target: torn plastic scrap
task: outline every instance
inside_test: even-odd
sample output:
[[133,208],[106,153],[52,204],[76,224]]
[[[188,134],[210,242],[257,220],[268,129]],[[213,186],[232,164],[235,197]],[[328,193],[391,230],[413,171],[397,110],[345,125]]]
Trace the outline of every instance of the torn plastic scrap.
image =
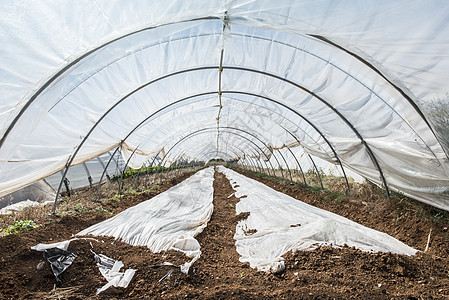
[[44,259],[49,262],[53,273],[55,276],[56,280],[59,285],[62,285],[62,281],[60,275],[72,264],[76,257],[74,253],[69,252],[55,247],[56,248],[45,249],[43,255]]
[[102,254],[97,254],[91,250],[94,255],[94,257],[101,274],[104,276],[108,283],[102,287],[98,289],[96,293],[97,295],[102,292],[109,288],[110,286],[127,288],[134,275],[136,270],[132,269],[128,269],[124,272],[120,272],[120,270],[124,265],[121,261],[117,261]]
[[60,276],[73,262],[76,257],[75,253],[68,252],[67,249],[72,240],[49,244],[39,244],[31,247],[32,250],[43,252],[43,256],[46,261],[50,264],[52,271],[55,276],[57,282],[60,286],[62,283]]
[[77,240],[92,240],[97,242],[99,241],[93,238],[72,238],[72,239],[60,242],[53,243],[49,244],[45,244],[41,243],[37,245],[31,247],[32,250],[40,251],[44,251],[48,249],[55,248],[59,248],[59,249],[67,251],[68,248],[71,242]]
[[187,262],[180,266],[180,269],[182,273],[190,275],[193,271],[191,266],[198,260],[201,255],[200,244],[195,238],[191,237],[187,237],[185,238],[176,240],[171,247],[170,250],[174,250],[182,252],[187,256],[194,258],[189,262]]
[[[71,241],[78,240],[93,240],[98,242],[98,240],[91,238],[74,238],[65,241],[49,244],[39,244],[31,247],[31,249],[44,252],[44,257],[51,265],[51,267],[58,283],[61,284],[61,281],[59,275],[67,269],[72,263],[76,256],[72,253],[66,251],[69,246]],[[136,272],[132,269],[127,269],[124,273],[119,270],[124,266],[121,261],[117,261],[101,254],[97,254],[91,250],[94,255],[94,257],[101,274],[105,277],[108,282],[104,287],[97,289],[97,295],[111,286],[126,288]]]

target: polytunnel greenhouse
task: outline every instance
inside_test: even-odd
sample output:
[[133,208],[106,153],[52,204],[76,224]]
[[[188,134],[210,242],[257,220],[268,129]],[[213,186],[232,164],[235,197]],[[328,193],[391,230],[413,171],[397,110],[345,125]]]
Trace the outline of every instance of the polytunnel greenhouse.
[[449,212],[449,6],[443,1],[250,0],[246,1],[111,1],[10,1],[0,4],[0,209],[1,296],[11,298],[202,298],[340,298],[350,296],[366,298],[449,298]]

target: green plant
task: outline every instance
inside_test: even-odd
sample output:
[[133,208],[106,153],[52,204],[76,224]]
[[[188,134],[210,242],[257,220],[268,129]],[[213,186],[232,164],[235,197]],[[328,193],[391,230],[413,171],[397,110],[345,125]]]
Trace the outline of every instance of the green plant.
[[239,275],[240,279],[239,277],[239,283],[242,284],[243,282],[243,280],[245,277],[243,272],[242,271]]
[[131,187],[129,188],[125,191],[125,194],[130,194],[135,195],[139,193],[132,187]]
[[[113,182],[115,180],[120,180],[121,176],[124,179],[130,177],[135,177],[138,173],[139,175],[139,169],[128,168],[122,173],[124,174],[116,175],[112,178]],[[141,175],[146,174],[152,174],[154,173],[168,170],[169,168],[161,166],[154,166],[152,167],[143,167],[140,169],[140,173]],[[171,167],[171,169],[182,168],[187,167],[183,165],[175,165]]]
[[115,194],[112,198],[112,200],[116,201],[120,201],[124,196],[125,195],[119,194]]
[[74,209],[76,213],[83,213],[88,212],[88,209],[84,207],[82,203],[77,203],[76,205],[75,203]]
[[322,191],[322,190],[321,186],[314,186],[310,185],[306,188],[308,188],[308,190],[314,193],[321,193]]
[[335,197],[333,201],[336,203],[340,203],[341,202],[347,198],[347,195],[343,193],[338,193]]
[[95,207],[95,210],[100,212],[103,213],[111,215],[114,213],[112,212],[107,210],[101,207],[97,207],[96,209]]
[[38,225],[36,225],[34,221],[30,220],[20,220],[22,221],[17,221],[15,222],[6,229],[6,233],[9,234],[13,234],[18,233],[23,231],[27,231],[38,227]]

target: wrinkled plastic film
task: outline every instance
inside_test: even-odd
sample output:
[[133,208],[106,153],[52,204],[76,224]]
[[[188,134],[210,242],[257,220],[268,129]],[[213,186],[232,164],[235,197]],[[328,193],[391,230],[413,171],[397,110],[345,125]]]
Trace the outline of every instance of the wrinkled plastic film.
[[408,255],[416,254],[416,250],[386,234],[366,227],[330,212],[312,206],[274,190],[256,181],[239,174],[229,169],[220,166],[219,171],[225,174],[236,191],[235,196],[240,199],[236,206],[237,214],[244,212],[250,213],[247,219],[239,221],[236,228],[235,238],[237,252],[241,255],[240,262],[249,262],[250,266],[261,271],[269,271],[276,273],[284,269],[284,265],[282,255],[290,251],[301,250],[312,250],[320,246],[342,246],[346,245],[357,248],[363,251],[376,252],[390,252]]
[[177,250],[185,253],[189,257],[193,258],[180,268],[187,273],[193,263],[198,259],[201,254],[199,243],[194,237],[205,228],[213,212],[213,168],[208,168],[200,171],[184,181],[161,194],[130,208],[111,218],[81,231],[78,235],[110,236],[132,245],[146,246],[156,253],[169,250]]
[[[278,124],[282,117],[292,118],[293,110],[302,114],[321,131],[335,150],[343,165],[380,185],[380,175],[365,146],[370,147],[390,188],[440,208],[449,209],[448,193],[449,171],[445,104],[448,100],[445,78],[449,69],[447,54],[449,31],[445,25],[449,11],[437,1],[398,1],[373,4],[323,0],[313,2],[286,0],[276,4],[263,0],[244,2],[211,1],[207,3],[174,1],[169,7],[162,1],[147,3],[81,2],[76,5],[36,2],[5,5],[0,13],[0,42],[8,46],[1,49],[0,82],[2,93],[0,105],[0,133],[10,130],[0,150],[0,196],[9,193],[62,170],[90,129],[97,125],[74,159],[74,164],[84,162],[117,147],[128,132],[150,115],[182,98],[217,91],[219,56],[223,48],[222,95],[246,100],[254,96],[262,107],[275,108],[280,115],[272,119]],[[301,129],[290,128],[308,153],[335,164],[335,158],[328,151],[329,146],[306,121],[293,120]],[[267,133],[266,142],[277,148],[289,142],[281,131],[255,116],[228,120],[231,126],[259,128]],[[131,150],[137,148],[143,158],[162,150],[162,135],[141,144],[157,126],[140,128],[127,144]],[[180,118],[172,124],[174,131],[184,128],[190,121]],[[224,43],[222,37],[224,11],[230,17]],[[234,115],[242,106],[232,105],[236,110],[227,110],[225,102],[223,114]],[[193,159],[204,155],[203,148],[189,154]],[[137,167],[146,159],[137,157],[130,164]],[[251,109],[255,114],[268,115],[268,111]],[[268,98],[278,101],[286,107],[276,107]],[[88,26],[80,26],[85,19],[91,20]],[[15,124],[13,120],[27,107]],[[241,94],[228,95],[232,90]],[[116,103],[125,97],[123,105]],[[349,128],[350,123],[358,133]]]

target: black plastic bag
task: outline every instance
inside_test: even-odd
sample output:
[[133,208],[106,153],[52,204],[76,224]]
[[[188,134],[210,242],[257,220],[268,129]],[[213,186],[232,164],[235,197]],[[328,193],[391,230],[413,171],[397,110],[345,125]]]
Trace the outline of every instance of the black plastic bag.
[[60,274],[64,272],[73,262],[77,256],[75,254],[58,248],[51,248],[44,251],[43,255],[44,259],[49,262],[54,275],[55,275],[57,283],[62,286],[62,282],[60,278]]

